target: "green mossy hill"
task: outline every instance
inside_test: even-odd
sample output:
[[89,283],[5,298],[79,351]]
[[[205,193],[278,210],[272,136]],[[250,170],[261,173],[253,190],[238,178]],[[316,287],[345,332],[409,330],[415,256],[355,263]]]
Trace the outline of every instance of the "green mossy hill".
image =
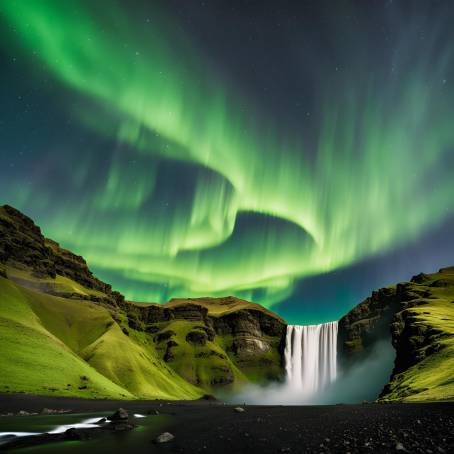
[[409,401],[447,400],[454,399],[454,267],[442,268],[437,274],[420,274],[412,278],[411,282],[400,283],[395,286],[381,289],[355,308],[339,322],[339,356],[344,365],[348,366],[367,354],[377,340],[387,336],[391,338],[396,354],[395,365],[389,382],[381,393],[380,399],[385,402],[398,400]]
[[0,362],[2,369],[0,376],[0,392],[21,392],[92,398],[140,398],[187,399],[199,397],[203,392],[183,379],[159,359],[152,340],[134,333],[126,335],[115,321],[112,312],[101,305],[90,301],[61,298],[22,287],[10,280],[0,277]]
[[135,398],[194,399],[209,391],[234,389],[245,383],[279,380],[283,374],[281,355],[285,333],[285,322],[271,312],[254,303],[232,297],[173,300],[164,305],[131,303],[92,274],[83,258],[62,248],[52,240],[46,239],[33,221],[12,207],[4,206],[0,208],[0,360],[3,369],[0,375],[0,391],[102,398]]
[[153,334],[153,339],[163,360],[179,374],[192,383],[214,393],[220,387],[231,389],[248,382],[261,383],[281,380],[283,376],[282,354],[285,338],[286,324],[282,319],[259,305],[232,296],[223,298],[208,298],[174,299],[163,305],[135,305],[135,311],[128,307],[128,327]]

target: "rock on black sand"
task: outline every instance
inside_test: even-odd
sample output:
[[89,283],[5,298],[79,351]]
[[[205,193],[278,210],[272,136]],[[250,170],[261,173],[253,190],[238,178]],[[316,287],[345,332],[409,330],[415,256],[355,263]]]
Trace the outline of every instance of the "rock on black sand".
[[175,438],[174,435],[168,432],[165,432],[161,434],[154,440],[154,443],[165,443],[170,441],[174,439]]

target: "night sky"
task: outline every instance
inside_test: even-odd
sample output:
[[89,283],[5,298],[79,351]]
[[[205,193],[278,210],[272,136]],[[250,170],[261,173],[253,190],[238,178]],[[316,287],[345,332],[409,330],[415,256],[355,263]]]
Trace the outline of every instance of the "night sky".
[[0,202],[13,205],[33,218],[47,236],[86,258],[94,273],[133,300],[164,302],[172,297],[237,295],[270,307],[292,323],[316,323],[339,318],[376,288],[454,263],[454,4],[450,1],[195,1],[187,0],[147,1],[3,0],[0,4]]

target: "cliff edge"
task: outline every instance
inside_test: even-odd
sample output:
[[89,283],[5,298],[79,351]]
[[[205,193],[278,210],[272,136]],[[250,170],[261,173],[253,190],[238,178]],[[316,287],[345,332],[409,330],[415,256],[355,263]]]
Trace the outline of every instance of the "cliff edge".
[[432,274],[420,274],[413,277],[411,281],[380,289],[353,309],[339,321],[338,355],[341,367],[346,370],[372,353],[374,345],[381,340],[389,338],[396,352],[394,367],[389,382],[381,392],[380,400],[385,401],[397,400],[412,401],[446,400],[454,399],[454,267],[449,267]]

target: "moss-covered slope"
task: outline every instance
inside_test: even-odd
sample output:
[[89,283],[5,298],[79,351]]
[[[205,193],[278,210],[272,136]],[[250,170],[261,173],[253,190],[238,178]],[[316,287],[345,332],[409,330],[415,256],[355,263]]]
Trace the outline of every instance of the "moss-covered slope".
[[339,358],[344,368],[348,368],[368,355],[377,341],[384,338],[390,338],[396,351],[395,365],[389,382],[381,393],[381,400],[395,400],[414,401],[454,399],[454,267],[450,267],[433,274],[420,274],[412,278],[411,282],[402,283],[373,292],[372,296],[356,307],[339,321]]
[[66,395],[87,397],[192,399],[221,388],[233,389],[249,381],[260,382],[282,378],[281,351],[285,334],[285,321],[258,305],[232,297],[173,300],[164,305],[131,303],[92,274],[83,258],[63,249],[55,242],[45,238],[33,221],[12,207],[4,206],[0,208],[0,362],[3,372],[0,376],[0,391]]
[[447,399],[454,399],[454,267],[441,269],[438,273],[427,275],[418,275],[408,284],[403,284],[404,290],[410,298],[403,302],[392,323],[392,332],[393,344],[396,350],[396,356],[395,367],[390,382],[385,388],[381,396],[383,400],[403,399],[407,401],[413,401]]
[[21,287],[10,280],[0,277],[0,362],[2,370],[0,377],[0,391],[25,392],[96,398],[151,398],[182,399],[199,397],[203,391],[189,384],[157,358],[153,342],[137,335],[126,336],[112,317],[112,313],[107,309],[90,301],[72,300],[41,293]]

